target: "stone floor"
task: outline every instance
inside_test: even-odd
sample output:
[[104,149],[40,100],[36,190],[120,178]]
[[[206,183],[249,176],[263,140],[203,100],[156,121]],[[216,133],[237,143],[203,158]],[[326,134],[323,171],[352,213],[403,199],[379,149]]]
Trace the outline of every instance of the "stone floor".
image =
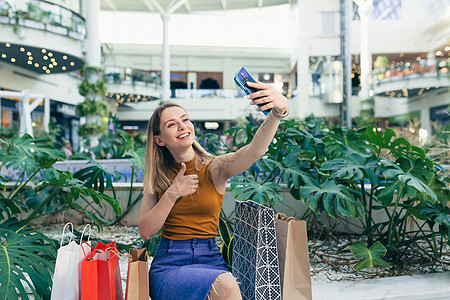
[[450,299],[450,272],[441,273],[407,276],[363,280],[359,281],[347,281],[318,284],[312,284],[313,300],[345,300],[349,299],[356,300],[379,300],[383,299],[396,300],[431,300]]

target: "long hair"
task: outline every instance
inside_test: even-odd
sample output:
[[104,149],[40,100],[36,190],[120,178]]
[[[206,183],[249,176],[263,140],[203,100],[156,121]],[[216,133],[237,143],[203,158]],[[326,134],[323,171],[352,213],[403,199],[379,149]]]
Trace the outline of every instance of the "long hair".
[[[184,110],[181,106],[173,103],[165,103],[165,104],[158,106],[152,115],[148,123],[147,134],[147,140],[145,156],[144,185],[144,193],[149,193],[162,192],[168,189],[172,182],[169,176],[169,172],[173,164],[174,160],[169,150],[164,146],[160,146],[155,143],[153,137],[160,134],[160,121],[162,112],[167,108],[172,107],[178,107]],[[194,165],[195,169],[198,170],[198,165],[205,166],[212,160],[213,156],[205,151],[198,142],[194,141],[193,148],[196,154],[195,156]]]

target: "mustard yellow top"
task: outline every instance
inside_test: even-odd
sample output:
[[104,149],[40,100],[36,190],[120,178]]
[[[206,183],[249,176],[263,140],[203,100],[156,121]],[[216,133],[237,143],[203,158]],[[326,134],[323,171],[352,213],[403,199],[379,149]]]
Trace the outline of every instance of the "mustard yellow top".
[[[198,166],[199,172],[194,169],[194,158],[191,161],[185,162],[186,166],[185,175],[198,174],[199,186],[194,194],[184,197],[179,198],[174,205],[165,222],[162,228],[162,237],[174,240],[185,240],[195,238],[201,238],[203,239],[217,237],[217,232],[218,222],[223,201],[224,194],[219,193],[216,189],[211,176],[210,168],[212,160],[207,166]],[[169,175],[172,181],[181,169],[181,163],[174,163]],[[163,196],[164,192],[158,192],[159,200]]]

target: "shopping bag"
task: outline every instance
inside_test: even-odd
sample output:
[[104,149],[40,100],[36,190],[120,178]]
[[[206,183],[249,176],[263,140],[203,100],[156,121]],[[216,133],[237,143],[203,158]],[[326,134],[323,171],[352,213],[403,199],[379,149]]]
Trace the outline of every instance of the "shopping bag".
[[81,288],[80,292],[81,296],[81,300],[123,300],[123,296],[120,272],[118,260],[119,258],[115,241],[105,245],[99,241],[90,254],[86,255],[82,262],[81,271]]
[[281,295],[278,260],[274,215],[273,209],[264,206],[252,201],[241,202],[236,200],[235,213],[235,219],[234,240],[232,262],[232,272],[239,284],[243,300],[281,300]]
[[277,240],[277,244],[279,259],[280,279],[282,295],[282,300],[293,300],[312,299],[310,268],[306,222],[293,218],[288,218],[283,214],[277,214],[275,217],[275,224]]
[[[53,279],[51,298],[53,300],[79,300],[80,292],[80,278],[81,262],[84,257],[82,247],[84,248],[84,252],[89,254],[91,249],[90,248],[89,243],[90,233],[88,238],[88,242],[81,244],[85,231],[91,225],[87,224],[85,227],[82,234],[80,244],[78,244],[72,240],[73,234],[73,224],[69,222],[64,225],[59,250],[58,248]],[[70,226],[71,230],[71,234],[69,242],[67,245],[63,246],[64,234],[67,226]]]
[[143,248],[138,250],[130,249],[130,254],[128,262],[127,280],[126,289],[126,293],[125,300],[149,300],[149,286],[148,263],[148,256],[147,249]]

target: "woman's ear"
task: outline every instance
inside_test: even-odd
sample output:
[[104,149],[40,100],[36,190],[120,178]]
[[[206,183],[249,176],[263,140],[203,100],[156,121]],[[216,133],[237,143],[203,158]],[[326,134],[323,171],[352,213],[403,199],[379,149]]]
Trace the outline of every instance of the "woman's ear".
[[165,145],[164,141],[158,136],[154,136],[153,139],[155,143],[159,146],[161,146],[161,147]]

